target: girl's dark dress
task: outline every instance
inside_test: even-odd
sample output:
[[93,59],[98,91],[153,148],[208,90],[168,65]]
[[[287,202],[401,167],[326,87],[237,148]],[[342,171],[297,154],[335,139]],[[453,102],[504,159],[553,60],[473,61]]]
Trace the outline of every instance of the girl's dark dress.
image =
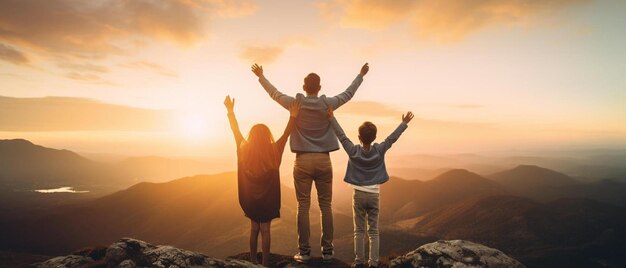
[[[259,176],[254,176],[248,173],[242,163],[240,156],[240,146],[244,139],[239,129],[237,121],[233,113],[228,114],[231,127],[235,137],[237,147],[238,165],[238,192],[240,205],[247,217],[256,222],[267,222],[280,217],[280,205],[281,199],[279,170],[271,170]],[[295,125],[294,117],[290,117],[289,122],[282,136],[275,143],[279,156],[279,162],[277,166],[279,166],[287,139],[291,131]]]

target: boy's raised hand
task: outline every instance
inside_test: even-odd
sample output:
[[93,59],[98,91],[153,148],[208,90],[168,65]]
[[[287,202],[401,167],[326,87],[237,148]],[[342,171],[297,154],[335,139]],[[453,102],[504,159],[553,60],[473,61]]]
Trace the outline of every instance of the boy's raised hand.
[[296,118],[297,118],[298,115],[301,107],[301,102],[300,100],[296,100],[292,102],[289,108],[290,114],[291,117]]
[[254,74],[258,77],[264,76],[263,75],[263,70],[262,66],[259,66],[259,65],[255,63],[255,64],[251,66],[251,69]]
[[235,103],[235,98],[231,99],[229,95],[227,95],[224,101],[224,104],[228,112],[231,113],[233,112]]
[[327,110],[327,115],[328,119],[332,119],[334,117],[334,113],[332,107],[329,106]]
[[407,124],[414,118],[414,114],[413,113],[409,111],[405,116],[403,113],[402,117],[402,121]]

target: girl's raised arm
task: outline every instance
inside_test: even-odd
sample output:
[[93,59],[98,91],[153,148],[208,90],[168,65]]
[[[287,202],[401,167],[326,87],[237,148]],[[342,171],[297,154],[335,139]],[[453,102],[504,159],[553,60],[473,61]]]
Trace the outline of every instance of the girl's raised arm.
[[277,148],[279,153],[282,155],[282,153],[286,144],[286,142],[291,132],[294,128],[295,126],[295,122],[301,107],[301,103],[300,100],[295,100],[297,101],[292,102],[289,108],[290,113],[290,117],[287,125],[283,134],[276,142]]
[[230,96],[227,96],[224,101],[224,105],[225,105],[228,113],[227,113],[231,129],[233,133],[236,143],[238,149],[240,147],[239,146],[244,139],[239,128],[239,126],[234,113],[235,98],[231,99]]

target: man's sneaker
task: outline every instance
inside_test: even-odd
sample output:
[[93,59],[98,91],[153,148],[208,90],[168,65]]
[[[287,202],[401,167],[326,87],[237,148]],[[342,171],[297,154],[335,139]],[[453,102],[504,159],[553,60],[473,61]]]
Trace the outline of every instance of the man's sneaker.
[[310,261],[311,257],[309,254],[305,254],[299,253],[295,255],[294,254],[294,259],[296,262],[305,263]]
[[334,258],[333,253],[323,253],[322,256],[322,262],[324,263],[328,263],[332,262]]
[[361,262],[358,263],[354,262],[356,263],[352,263],[351,268],[366,268],[366,264],[365,264]]

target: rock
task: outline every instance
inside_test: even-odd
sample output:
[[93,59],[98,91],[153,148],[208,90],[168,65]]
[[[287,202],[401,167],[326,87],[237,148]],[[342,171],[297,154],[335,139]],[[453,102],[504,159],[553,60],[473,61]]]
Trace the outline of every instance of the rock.
[[131,260],[123,260],[118,266],[118,268],[135,268],[137,267],[135,263]]
[[[40,263],[33,264],[34,267],[42,268],[47,267],[119,267],[124,268],[147,267],[166,267],[170,268],[181,267],[244,268],[261,268],[262,266],[254,264],[244,260],[232,260],[228,259],[224,260],[209,257],[203,254],[191,251],[180,249],[170,246],[159,246],[150,244],[143,241],[130,238],[122,238],[105,248],[97,248],[97,255],[94,250],[83,250],[76,252],[77,255],[72,255],[56,257]],[[96,259],[89,256],[97,256]],[[104,255],[100,252],[106,252]]]
[[89,257],[82,256],[76,255],[69,255],[65,256],[56,257],[35,265],[35,267],[57,267],[76,268],[85,267],[95,262]]
[[392,260],[390,264],[391,267],[426,267],[441,268],[486,267],[521,268],[525,267],[524,265],[500,251],[480,244],[462,240],[457,240],[443,241],[443,240],[421,246],[415,250]]

